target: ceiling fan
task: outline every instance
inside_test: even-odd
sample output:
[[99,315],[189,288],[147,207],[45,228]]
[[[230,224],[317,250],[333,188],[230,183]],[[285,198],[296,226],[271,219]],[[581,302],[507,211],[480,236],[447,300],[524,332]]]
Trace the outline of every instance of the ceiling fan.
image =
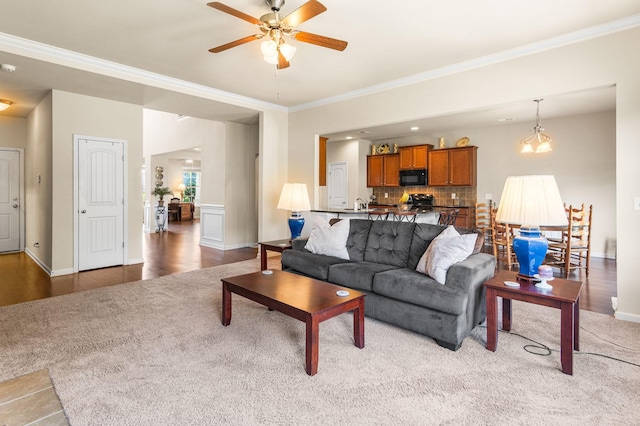
[[336,50],[343,51],[347,46],[348,42],[293,29],[295,27],[327,10],[325,6],[315,0],[310,0],[291,13],[283,17],[280,13],[280,9],[284,4],[286,0],[265,0],[272,12],[264,15],[258,19],[244,13],[219,2],[209,2],[208,6],[247,21],[257,26],[260,32],[208,50],[212,53],[218,53],[226,50],[268,36],[267,40],[262,43],[261,48],[265,61],[276,65],[279,70],[290,66],[289,62],[293,56],[296,49],[293,45],[285,43],[285,37],[289,37],[298,41],[312,44]]

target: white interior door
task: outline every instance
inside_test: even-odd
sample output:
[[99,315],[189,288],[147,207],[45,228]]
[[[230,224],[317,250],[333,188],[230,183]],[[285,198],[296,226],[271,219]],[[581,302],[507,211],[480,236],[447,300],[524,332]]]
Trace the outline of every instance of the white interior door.
[[77,138],[78,162],[77,184],[78,192],[78,220],[78,270],[85,270],[124,264],[124,150],[123,143],[118,141],[97,140]]
[[20,196],[20,155],[18,151],[0,150],[0,252],[16,251],[20,251],[20,207],[21,203]]
[[329,186],[328,190],[329,200],[329,208],[342,209],[348,208],[347,200],[348,192],[348,183],[347,166],[346,162],[342,162],[338,163],[331,163],[329,169]]

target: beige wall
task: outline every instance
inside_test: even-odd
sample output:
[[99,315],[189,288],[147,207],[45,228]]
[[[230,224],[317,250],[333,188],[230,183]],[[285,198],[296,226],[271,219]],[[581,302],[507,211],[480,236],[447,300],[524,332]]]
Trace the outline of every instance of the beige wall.
[[23,118],[17,118],[4,116],[0,116],[0,147],[17,148],[25,148],[27,144],[27,120]]
[[[640,170],[635,163],[640,156],[640,146],[637,142],[637,136],[640,132],[640,78],[640,63],[637,43],[640,38],[640,29],[634,29],[486,66],[324,106],[294,112],[289,115],[289,159],[289,176],[313,186],[317,155],[309,155],[314,151],[317,135],[389,123],[406,121],[413,118],[428,117],[539,98],[546,96],[612,85],[617,85],[616,126],[616,229],[618,268],[618,317],[640,321],[640,288],[634,263],[640,255],[640,247],[636,241],[640,231],[640,211],[633,210],[633,195],[640,195]],[[545,122],[545,126],[551,130],[552,123]],[[562,165],[552,168],[555,174]],[[562,195],[573,200],[573,195]]]
[[49,274],[52,269],[52,250],[53,246],[52,233],[52,205],[53,201],[52,194],[53,183],[52,164],[52,95],[50,92],[31,113],[27,119],[27,145],[25,151],[25,228],[25,249]]
[[73,135],[79,135],[126,140],[125,150],[128,161],[127,174],[128,210],[127,214],[128,228],[125,243],[129,263],[137,263],[142,261],[142,241],[141,236],[143,211],[140,200],[140,171],[143,163],[142,148],[142,107],[130,104],[54,90],[53,94],[52,125],[52,171],[54,179],[52,193],[52,273],[59,271],[68,271],[73,268],[74,256],[73,167]]
[[243,247],[258,242],[258,224],[256,198],[256,159],[258,155],[258,127],[232,123],[226,123],[226,175],[223,181],[225,188],[225,248]]

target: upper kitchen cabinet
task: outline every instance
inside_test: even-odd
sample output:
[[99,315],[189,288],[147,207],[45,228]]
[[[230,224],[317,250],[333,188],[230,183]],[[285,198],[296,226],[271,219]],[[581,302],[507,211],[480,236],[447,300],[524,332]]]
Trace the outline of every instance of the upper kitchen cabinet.
[[395,187],[399,186],[399,154],[390,154],[388,155],[373,155],[367,156],[367,187]]
[[476,186],[477,170],[476,171],[477,159],[477,146],[433,150],[429,151],[428,156],[428,186]]
[[427,169],[427,158],[429,150],[433,148],[433,145],[423,145],[418,145],[402,147],[399,148],[399,170],[406,170]]

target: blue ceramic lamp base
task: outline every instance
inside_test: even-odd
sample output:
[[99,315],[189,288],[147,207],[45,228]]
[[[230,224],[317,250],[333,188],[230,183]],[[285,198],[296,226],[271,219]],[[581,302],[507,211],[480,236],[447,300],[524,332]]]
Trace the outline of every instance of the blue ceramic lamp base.
[[300,212],[293,212],[293,210],[288,222],[291,233],[291,238],[292,240],[296,238],[300,237],[302,229],[303,229],[305,221]]
[[544,260],[548,247],[548,241],[540,233],[540,228],[537,226],[531,226],[527,225],[520,228],[520,235],[514,238],[513,243],[513,248],[517,259],[519,263],[519,271],[518,278],[523,280],[532,281],[539,281],[535,276],[538,272],[538,268]]

